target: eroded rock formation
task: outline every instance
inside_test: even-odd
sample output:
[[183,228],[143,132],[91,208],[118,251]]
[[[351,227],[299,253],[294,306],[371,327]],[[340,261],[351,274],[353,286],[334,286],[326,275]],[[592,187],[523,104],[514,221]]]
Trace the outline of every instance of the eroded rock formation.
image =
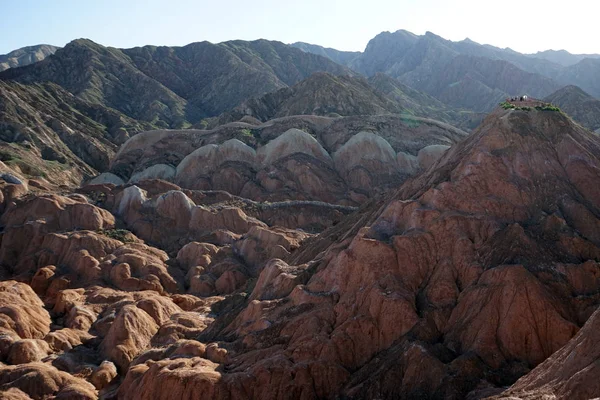
[[184,189],[201,190],[224,190],[232,194],[257,201],[313,200],[352,206],[359,205],[374,194],[398,186],[409,177],[429,167],[449,146],[464,137],[466,133],[439,122],[413,117],[389,116],[331,118],[308,116],[287,117],[256,125],[239,122],[222,126],[212,130],[160,131],[145,132],[132,138],[124,144],[111,164],[111,175],[104,174],[89,182],[94,184],[107,183],[119,184],[119,178],[135,184],[144,179],[160,178],[172,181]]
[[[360,208],[304,200],[264,203],[222,191],[186,189],[177,171],[171,180],[144,179],[126,184],[96,182],[73,193],[61,192],[22,177],[0,179],[3,212],[0,255],[0,394],[5,398],[161,399],[182,398],[246,399],[483,398],[592,398],[600,395],[596,375],[600,291],[600,140],[557,111],[497,110],[470,137],[453,147],[423,150],[422,159],[439,152],[439,158],[398,188],[363,200]],[[258,176],[262,168],[278,168],[273,174],[320,165],[353,177],[366,170],[375,188],[401,168],[418,165],[419,152],[405,151],[381,135],[358,132],[332,145],[306,132],[294,131],[259,145],[258,150],[235,140],[214,146],[207,142],[190,152],[184,169],[212,179],[226,165],[245,168]],[[124,148],[146,151],[165,137],[154,134],[137,136]]]

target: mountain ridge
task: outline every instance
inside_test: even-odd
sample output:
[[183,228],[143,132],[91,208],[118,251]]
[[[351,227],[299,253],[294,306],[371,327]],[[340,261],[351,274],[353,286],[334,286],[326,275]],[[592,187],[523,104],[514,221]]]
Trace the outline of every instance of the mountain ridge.
[[217,44],[200,42],[177,48],[148,46],[123,50],[102,46],[87,39],[77,39],[43,61],[25,67],[10,69],[0,73],[0,79],[17,81],[24,83],[47,81],[55,82],[85,100],[114,108],[133,118],[169,127],[181,128],[206,116],[212,116],[234,107],[246,98],[272,91],[297,82],[315,72],[323,70],[339,74],[354,74],[348,69],[320,56],[307,53],[279,42],[260,40],[252,42],[234,41]]
[[[466,93],[458,93],[461,97],[471,92],[479,105],[483,99],[484,111],[490,112],[500,98],[523,94],[544,97],[565,85],[572,84],[579,86],[594,96],[600,97],[600,89],[595,78],[600,72],[600,55],[574,55],[567,52],[539,52],[535,54],[523,54],[508,48],[504,49],[489,45],[482,45],[471,40],[453,41],[447,40],[431,32],[419,36],[404,30],[393,32],[382,32],[371,39],[362,53],[349,62],[349,67],[367,76],[371,76],[379,72],[383,72],[418,90],[423,91],[454,107],[464,107],[465,103],[455,103],[441,92],[452,83],[437,77],[445,75],[447,71],[459,74],[465,83],[471,80]],[[516,69],[512,68],[517,77],[529,74],[527,80],[529,85],[520,85],[510,93],[505,90],[515,78],[508,75],[501,84],[489,86],[500,71],[504,62],[512,64]],[[481,75],[481,71],[466,70],[457,66],[453,60],[457,57],[466,57],[485,58],[492,72]],[[560,55],[566,56],[570,61],[561,60]],[[558,60],[553,60],[554,53],[559,54]],[[427,82],[432,77],[435,82]],[[433,91],[432,86],[438,88]]]

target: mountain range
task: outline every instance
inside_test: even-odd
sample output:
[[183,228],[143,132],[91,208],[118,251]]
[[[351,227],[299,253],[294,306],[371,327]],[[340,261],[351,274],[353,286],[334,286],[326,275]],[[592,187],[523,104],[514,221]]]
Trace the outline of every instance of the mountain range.
[[[277,118],[299,115],[337,117],[397,114],[433,119],[467,130],[475,128],[487,113],[507,97],[525,93],[557,104],[585,127],[597,131],[600,117],[594,96],[600,94],[597,78],[600,61],[597,57],[550,51],[531,55],[479,44],[467,39],[460,42],[448,41],[430,32],[420,36],[401,30],[393,33],[384,32],[371,39],[364,52],[346,52],[300,42],[289,45],[264,39],[250,42],[237,40],[216,44],[200,42],[181,47],[149,46],[126,49],[106,47],[86,39],[74,40],[63,48],[43,45],[19,49],[2,58],[21,61],[0,73],[0,82],[4,81],[2,94],[7,100],[0,118],[6,139],[23,130],[23,118],[11,104],[30,103],[32,98],[47,99],[25,108],[51,141],[62,159],[79,172],[66,180],[70,182],[107,170],[108,161],[118,145],[138,132],[149,129],[186,128],[213,129],[220,125],[242,120],[256,125]],[[5,149],[6,159],[23,160],[20,165],[32,165],[25,170],[55,174],[42,154],[48,146],[24,134],[19,141],[6,140],[13,147]],[[103,138],[92,152],[76,145],[52,121],[59,121],[81,137]],[[67,114],[59,107],[75,110],[75,114]]]
[[[460,125],[462,119],[453,110],[487,113],[506,97],[522,94],[543,98],[568,84],[578,86],[595,97],[600,97],[600,86],[595,78],[600,72],[600,59],[595,55],[574,55],[564,51],[548,51],[535,54],[526,54],[477,43],[468,39],[454,43],[430,32],[418,36],[403,29],[392,33],[384,32],[371,39],[363,52],[346,52],[301,42],[290,44],[261,40],[251,42],[233,41],[216,44],[200,42],[181,47],[147,46],[129,49],[108,48],[86,39],[75,40],[62,49],[44,45],[21,49],[11,53],[32,60],[54,55],[26,68],[13,68],[0,74],[0,79],[26,83],[51,81],[85,100],[116,109],[130,117],[161,127],[181,128],[197,123],[203,118],[214,117],[240,106],[245,102],[294,85],[316,72],[353,76],[362,75],[379,85],[374,87],[385,94],[397,93],[398,83],[402,84],[403,108],[415,111],[422,116],[443,119]],[[394,79],[400,83],[382,82],[382,74]],[[448,119],[441,116],[448,110],[454,115]],[[408,108],[406,101],[414,103]]]
[[201,42],[175,48],[150,46],[123,50],[101,46],[89,40],[81,39],[72,42],[41,62],[21,68],[12,68],[0,74],[0,80],[11,80],[23,83],[53,81],[84,100],[116,109],[133,118],[154,124],[158,127],[182,128],[207,116],[213,116],[234,107],[246,99],[292,85],[318,71],[324,71],[336,74],[352,74],[350,70],[323,57],[309,54],[281,43],[262,40],[251,42],[235,41],[218,44]]
[[[600,55],[574,55],[564,51],[548,51],[535,54],[522,54],[510,49],[503,49],[488,45],[482,45],[468,39],[456,42],[450,41],[430,32],[423,35],[416,35],[404,30],[393,32],[383,32],[372,39],[361,54],[353,57],[345,64],[350,68],[367,76],[382,72],[395,78],[413,88],[427,93],[452,106],[469,108],[478,111],[489,111],[503,98],[520,94],[528,94],[535,97],[545,97],[561,87],[570,84],[577,85],[595,97],[600,97],[600,88],[596,78],[600,72]],[[319,47],[299,46],[304,50],[326,55]]]

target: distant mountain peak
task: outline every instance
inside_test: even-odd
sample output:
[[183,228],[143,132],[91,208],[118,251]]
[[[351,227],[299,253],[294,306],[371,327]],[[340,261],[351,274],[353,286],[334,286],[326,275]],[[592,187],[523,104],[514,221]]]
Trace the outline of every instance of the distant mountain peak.
[[14,50],[4,55],[0,55],[0,71],[2,71],[11,68],[19,67],[38,62],[55,53],[60,48],[58,47],[46,44],[41,44],[39,45],[29,46]]
[[544,100],[553,104],[559,107],[581,125],[593,131],[600,131],[600,101],[589,94],[579,87],[574,85],[568,85],[547,96]]

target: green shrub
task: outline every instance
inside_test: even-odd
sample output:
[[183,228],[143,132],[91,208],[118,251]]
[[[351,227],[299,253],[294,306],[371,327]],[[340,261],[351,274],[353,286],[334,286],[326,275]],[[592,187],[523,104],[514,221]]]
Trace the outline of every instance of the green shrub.
[[542,106],[535,106],[536,110],[541,111],[545,111],[562,112],[559,108],[551,104],[546,104]]
[[247,128],[245,128],[240,131],[240,132],[243,137],[248,138],[254,138],[254,134],[253,131]]
[[500,103],[500,105],[503,109],[507,110],[508,109],[514,109],[517,107],[513,104],[505,101],[505,102]]
[[106,230],[100,230],[96,232],[113,239],[118,240],[124,243],[131,243],[135,241],[131,232],[125,229],[110,229]]
[[0,151],[0,161],[5,162],[13,161],[17,161],[20,160],[20,157],[16,154],[9,151],[1,150]]

